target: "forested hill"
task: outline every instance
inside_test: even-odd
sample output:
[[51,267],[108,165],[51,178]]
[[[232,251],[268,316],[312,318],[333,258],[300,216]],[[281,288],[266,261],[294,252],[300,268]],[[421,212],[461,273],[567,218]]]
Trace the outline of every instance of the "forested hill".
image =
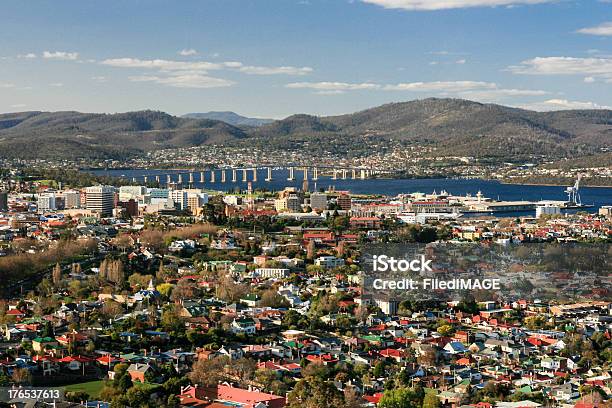
[[[73,112],[29,112],[0,115],[0,155],[11,157],[34,158],[67,158],[80,157],[103,158],[121,158],[141,154],[146,151],[173,147],[183,147],[221,143],[238,140],[247,136],[242,129],[218,120],[181,118],[157,111],[140,111],[115,114],[96,114]],[[35,150],[30,146],[38,146]]]
[[491,104],[485,104],[459,99],[430,99],[388,104],[346,115],[322,117],[300,114],[259,126],[235,126],[219,120],[173,116],[162,112],[146,111],[115,114],[96,114],[72,112],[28,112],[0,115],[0,156],[30,158],[36,157],[49,158],[120,158],[139,155],[151,150],[176,147],[186,147],[210,144],[246,143],[280,149],[296,148],[302,146],[309,149],[328,148],[353,154],[365,145],[382,146],[390,140],[436,146],[441,153],[485,157],[510,157],[514,155],[546,155],[575,158],[601,152],[604,147],[612,148],[612,110],[577,110],[550,112],[537,112]]
[[392,103],[346,115],[322,117],[295,115],[257,129],[250,134],[275,138],[278,144],[294,143],[296,139],[335,139],[342,137],[388,138],[432,144],[447,152],[473,156],[504,155],[516,153],[543,154],[559,153],[578,156],[598,151],[602,147],[612,147],[612,110],[579,110],[548,112],[537,112],[491,104],[485,104],[459,99],[441,99],[431,98],[401,103]]
[[212,112],[198,113],[189,113],[182,116],[183,118],[208,119],[219,120],[237,126],[250,126],[255,127],[264,125],[272,122],[275,120],[267,119],[246,117],[230,111],[210,111]]

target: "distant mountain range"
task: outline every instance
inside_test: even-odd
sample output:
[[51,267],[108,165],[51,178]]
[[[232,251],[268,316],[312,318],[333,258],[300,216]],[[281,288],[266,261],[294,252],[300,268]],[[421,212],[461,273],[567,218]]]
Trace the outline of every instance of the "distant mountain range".
[[[236,119],[239,115],[226,112],[188,115],[179,117],[156,111],[143,111],[115,114],[100,114],[69,112],[25,112],[0,115],[0,157],[61,159],[88,158],[122,158],[138,156],[153,150],[225,143],[257,145],[272,149],[309,149],[314,152],[335,151],[350,157],[378,149],[391,142],[414,143],[436,147],[439,154],[454,154],[501,160],[514,157],[544,154],[549,156],[574,158],[601,152],[602,147],[612,148],[612,110],[577,110],[550,112],[537,112],[458,99],[430,99],[393,103],[346,115],[321,117],[299,114],[280,120],[257,125],[253,122],[237,124]],[[224,117],[227,121],[210,117]]]
[[209,119],[222,121],[235,126],[245,126],[258,127],[275,121],[272,119],[266,119],[246,117],[230,111],[211,111],[204,113],[189,113],[182,116],[183,118],[204,119]]
[[100,159],[115,158],[119,159],[139,155],[147,151],[176,147],[184,147],[231,142],[248,137],[244,130],[219,120],[179,118],[162,112],[150,111],[133,112],[114,114],[97,114],[73,112],[28,112],[0,115],[0,156],[20,158],[70,159],[79,158],[93,158]]

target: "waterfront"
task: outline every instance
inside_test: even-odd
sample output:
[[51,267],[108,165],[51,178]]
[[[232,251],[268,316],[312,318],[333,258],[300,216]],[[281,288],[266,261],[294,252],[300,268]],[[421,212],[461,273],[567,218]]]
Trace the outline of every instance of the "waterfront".
[[[567,200],[564,186],[504,184],[494,180],[468,179],[343,179],[333,180],[329,177],[320,177],[317,181],[309,181],[311,190],[320,189],[327,190],[331,185],[337,190],[347,190],[354,194],[367,194],[393,196],[403,193],[421,192],[426,193],[439,192],[443,190],[455,195],[475,194],[480,190],[484,196],[494,199],[513,201]],[[273,181],[265,182],[266,173],[264,168],[258,170],[258,181],[253,183],[253,188],[277,191],[287,186],[301,187],[303,183],[303,173],[295,170],[295,180],[287,181],[288,172],[284,169],[280,170],[274,170]],[[183,174],[183,180],[187,180],[188,170],[127,169],[118,170],[91,170],[93,174],[141,180],[146,176],[151,179],[158,175],[173,174],[175,182],[179,174]],[[596,211],[599,207],[612,204],[612,187],[580,187],[580,193],[584,204],[594,206],[586,209],[588,212]],[[232,184],[230,176],[225,183],[220,183],[220,170],[216,170],[216,182],[210,183],[210,172],[206,172],[206,180],[203,184],[199,182],[199,172],[194,173],[195,180],[194,187],[225,191],[229,191],[237,188],[245,189],[247,184],[241,181],[242,173],[238,173],[238,182]],[[533,212],[512,212],[513,215],[529,214]],[[253,179],[251,170],[248,174],[249,180]],[[499,216],[507,213],[498,213]],[[166,180],[162,177],[162,183]]]

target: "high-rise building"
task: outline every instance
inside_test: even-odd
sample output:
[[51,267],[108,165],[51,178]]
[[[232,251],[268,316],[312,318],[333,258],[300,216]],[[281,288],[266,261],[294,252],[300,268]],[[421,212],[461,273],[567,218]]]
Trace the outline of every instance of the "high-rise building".
[[46,192],[38,195],[37,203],[38,211],[40,212],[53,211],[57,209],[56,202],[56,196],[54,192]]
[[188,207],[188,192],[185,190],[179,189],[181,190],[169,190],[168,195],[168,201],[170,205],[179,210],[186,210]]
[[127,201],[119,201],[117,206],[124,209],[126,214],[131,217],[137,217],[139,213],[139,210],[137,201],[133,199],[131,199]]
[[341,210],[350,210],[352,205],[352,199],[350,195],[345,193],[341,193],[337,198],[338,199],[336,201]]
[[62,194],[64,198],[64,208],[67,209],[71,209],[80,208],[81,206],[81,194],[79,191],[71,190],[67,190],[62,192]]
[[152,204],[159,204],[164,203],[168,201],[169,191],[168,189],[158,188],[152,188],[148,190],[148,200],[146,196],[144,202]]
[[111,186],[98,185],[86,188],[86,209],[97,212],[103,217],[112,215],[115,199],[115,188]]
[[328,202],[327,195],[323,193],[318,193],[314,192],[310,194],[310,207],[315,210],[323,210],[327,209]]
[[201,207],[208,203],[208,194],[196,191],[189,191],[187,199],[187,206],[192,213],[196,214]]
[[296,194],[290,194],[286,196],[275,200],[275,207],[276,211],[280,212],[284,211],[293,212],[301,212],[301,205],[302,201],[300,196]]
[[0,211],[8,211],[8,193],[3,191],[0,191]]

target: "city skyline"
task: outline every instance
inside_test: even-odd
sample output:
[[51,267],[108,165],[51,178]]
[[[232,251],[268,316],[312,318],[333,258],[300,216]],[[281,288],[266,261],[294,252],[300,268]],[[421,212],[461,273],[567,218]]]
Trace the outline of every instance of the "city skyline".
[[612,83],[612,4],[605,1],[496,0],[357,0],[351,1],[297,0],[243,1],[225,0],[171,4],[160,1],[94,4],[69,1],[57,5],[42,1],[25,4],[14,2],[5,5],[5,14],[12,17],[0,27],[5,42],[0,50],[0,112],[36,110],[75,110],[87,112],[113,112],[154,109],[180,114],[196,111],[231,110],[247,116],[281,118],[296,113],[327,115],[351,112],[384,103],[432,97],[455,97],[539,110],[609,108]]

